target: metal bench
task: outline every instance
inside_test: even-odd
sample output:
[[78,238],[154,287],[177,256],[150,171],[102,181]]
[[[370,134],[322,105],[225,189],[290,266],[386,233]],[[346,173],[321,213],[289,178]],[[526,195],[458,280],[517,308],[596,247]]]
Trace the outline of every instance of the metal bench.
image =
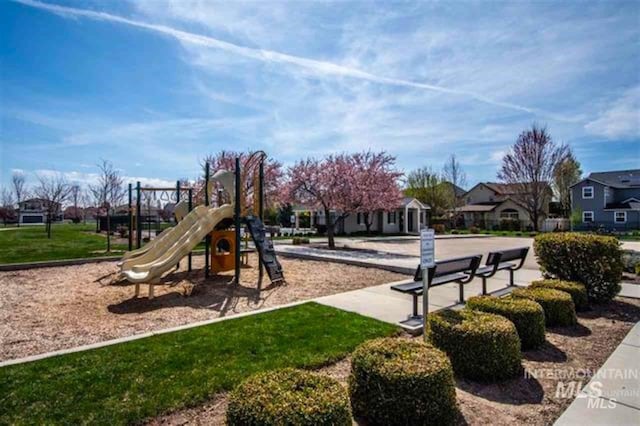
[[520,248],[512,249],[500,251],[490,252],[487,258],[486,264],[476,270],[476,276],[482,277],[482,294],[487,295],[487,279],[493,276],[500,270],[508,270],[510,275],[509,287],[514,285],[514,271],[522,268],[529,250],[529,247],[522,247]]
[[[459,287],[460,302],[464,303],[464,293],[463,286],[473,279],[481,261],[482,255],[474,255],[470,256],[436,261],[434,266],[428,269],[428,274],[427,278],[428,288],[451,283],[458,283]],[[414,282],[399,284],[391,286],[392,290],[412,295],[413,299],[413,309],[412,314],[407,320],[402,322],[404,325],[414,326],[422,324],[422,316],[418,314],[418,297],[423,294],[422,271],[419,265],[414,276]]]

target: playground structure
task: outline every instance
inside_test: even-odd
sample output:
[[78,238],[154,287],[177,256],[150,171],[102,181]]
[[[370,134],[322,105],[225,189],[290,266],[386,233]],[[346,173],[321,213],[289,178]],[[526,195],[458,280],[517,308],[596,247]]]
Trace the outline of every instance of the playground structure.
[[[233,283],[239,284],[243,256],[254,250],[241,247],[244,226],[253,241],[259,260],[258,290],[260,290],[265,269],[273,285],[285,280],[272,243],[268,238],[262,221],[264,210],[264,163],[266,156],[265,152],[259,151],[250,156],[241,168],[240,158],[235,158],[235,171],[219,170],[211,177],[209,162],[205,166],[205,178],[203,188],[196,198],[203,198],[203,204],[194,207],[194,196],[192,188],[183,188],[178,181],[176,188],[142,188],[137,183],[135,211],[133,204],[133,187],[129,185],[129,250],[119,264],[123,278],[136,284],[136,297],[138,296],[141,283],[149,283],[149,298],[153,298],[153,286],[158,283],[163,275],[177,266],[184,257],[188,257],[188,270],[192,271],[192,250],[205,239],[205,277],[212,273],[234,270]],[[176,226],[166,229],[142,247],[141,204],[143,191],[175,191],[174,215],[177,221]],[[133,235],[135,231],[137,249],[133,250]],[[185,201],[180,199],[185,192],[187,196]]]

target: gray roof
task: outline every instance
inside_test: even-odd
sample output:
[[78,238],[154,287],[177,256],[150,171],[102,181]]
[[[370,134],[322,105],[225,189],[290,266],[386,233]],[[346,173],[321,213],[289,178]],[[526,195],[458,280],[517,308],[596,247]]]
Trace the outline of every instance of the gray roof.
[[627,188],[640,188],[640,169],[636,169],[632,170],[613,171],[605,172],[598,172],[590,173],[588,177],[584,180],[591,180],[614,188],[618,188],[622,189]]

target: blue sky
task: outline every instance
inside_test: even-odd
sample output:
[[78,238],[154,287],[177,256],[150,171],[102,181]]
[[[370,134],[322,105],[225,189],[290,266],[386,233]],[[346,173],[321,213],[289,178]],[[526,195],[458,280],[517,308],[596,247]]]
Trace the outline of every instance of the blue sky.
[[37,173],[62,172],[72,181],[92,182],[100,158],[111,160],[129,180],[159,183],[198,175],[198,161],[207,154],[224,149],[263,149],[287,165],[300,158],[334,152],[385,149],[396,156],[403,170],[429,165],[439,170],[449,153],[456,153],[468,175],[469,186],[480,180],[494,180],[501,157],[522,130],[535,122],[546,124],[555,140],[571,145],[586,172],[640,168],[640,1],[568,2],[367,2],[363,1],[229,2],[175,0],[65,1],[0,1],[0,155],[0,183],[7,183],[13,170],[23,170],[33,182]]

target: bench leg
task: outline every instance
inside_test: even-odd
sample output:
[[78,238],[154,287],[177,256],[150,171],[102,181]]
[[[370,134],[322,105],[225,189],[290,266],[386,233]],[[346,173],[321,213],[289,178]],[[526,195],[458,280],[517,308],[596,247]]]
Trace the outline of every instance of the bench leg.
[[413,317],[415,317],[419,316],[418,311],[418,295],[414,294],[413,295]]
[[513,269],[509,269],[510,278],[510,282],[509,284],[510,286],[514,286],[514,271]]
[[483,295],[487,295],[487,278],[483,276],[482,279],[482,293]]
[[464,285],[460,283],[459,284],[459,303],[464,303]]

